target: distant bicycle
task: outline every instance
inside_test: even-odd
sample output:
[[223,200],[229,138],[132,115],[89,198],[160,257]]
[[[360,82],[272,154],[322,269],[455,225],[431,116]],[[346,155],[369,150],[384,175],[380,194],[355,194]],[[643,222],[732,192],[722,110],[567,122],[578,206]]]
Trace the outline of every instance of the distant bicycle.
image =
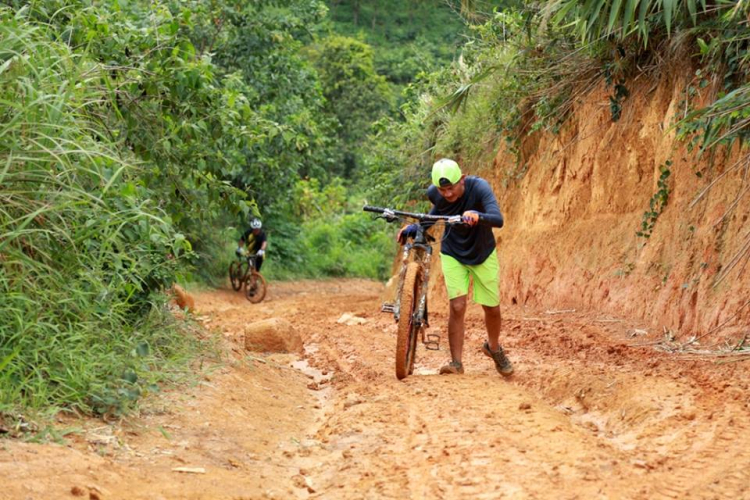
[[[417,339],[421,334],[421,341],[427,350],[438,350],[440,336],[433,334],[425,335],[424,328],[428,324],[427,296],[432,248],[429,242],[435,240],[425,233],[425,229],[420,223],[412,242],[407,242],[404,247],[395,303],[384,303],[381,311],[393,313],[398,328],[395,365],[397,378],[400,380],[413,373],[414,368]],[[442,216],[412,213],[370,206],[364,206],[363,211],[380,214],[377,218],[382,218],[391,223],[407,219],[435,224],[442,224],[448,227],[455,225],[464,224],[460,215],[452,216]]]
[[249,255],[237,253],[237,259],[230,264],[229,271],[229,276],[232,287],[235,291],[239,291],[244,287],[245,298],[252,303],[259,303],[265,298],[267,286],[265,278],[256,270],[256,255]]

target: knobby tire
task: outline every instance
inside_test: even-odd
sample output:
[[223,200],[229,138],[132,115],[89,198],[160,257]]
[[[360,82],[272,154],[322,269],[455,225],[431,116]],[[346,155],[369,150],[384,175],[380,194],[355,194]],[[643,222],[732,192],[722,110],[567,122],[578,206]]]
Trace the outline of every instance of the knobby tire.
[[247,280],[246,281],[245,288],[246,299],[252,303],[258,303],[262,301],[266,294],[266,280],[261,274],[256,271],[252,271]]
[[418,328],[413,321],[413,317],[418,305],[417,302],[422,282],[421,268],[418,263],[413,262],[408,264],[404,277],[400,300],[399,316],[396,353],[396,376],[400,381],[413,372],[417,340]]
[[235,260],[230,264],[229,269],[229,274],[231,285],[234,291],[238,291],[242,288],[245,271],[242,270],[243,266],[239,261]]

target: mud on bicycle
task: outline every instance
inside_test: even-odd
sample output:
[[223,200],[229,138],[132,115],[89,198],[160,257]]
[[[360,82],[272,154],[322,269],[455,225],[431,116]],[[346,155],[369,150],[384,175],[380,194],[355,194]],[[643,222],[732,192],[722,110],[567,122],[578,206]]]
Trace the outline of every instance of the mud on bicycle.
[[392,313],[398,326],[395,366],[397,379],[402,379],[413,373],[418,337],[427,350],[438,350],[440,336],[436,334],[425,334],[425,327],[429,326],[428,319],[427,297],[431,257],[433,250],[431,243],[436,240],[426,233],[426,226],[442,224],[447,227],[465,224],[460,215],[444,216],[406,212],[366,205],[363,211],[379,214],[376,218],[381,218],[390,223],[408,220],[417,221],[416,234],[403,247],[401,268],[399,274],[395,303],[384,303],[381,311]]
[[248,301],[252,303],[259,303],[265,298],[267,285],[265,279],[256,269],[256,263],[257,255],[239,252],[236,252],[237,259],[230,264],[229,271],[230,280],[232,287],[235,291],[239,291],[244,287],[244,294]]

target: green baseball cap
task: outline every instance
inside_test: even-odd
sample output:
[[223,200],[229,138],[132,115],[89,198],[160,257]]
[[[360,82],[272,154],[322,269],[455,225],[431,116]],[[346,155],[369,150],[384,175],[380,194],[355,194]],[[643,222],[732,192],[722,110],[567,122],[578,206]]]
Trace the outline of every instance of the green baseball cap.
[[438,187],[443,187],[454,184],[460,180],[462,174],[459,165],[453,160],[444,158],[435,162],[432,168],[432,180],[434,185]]

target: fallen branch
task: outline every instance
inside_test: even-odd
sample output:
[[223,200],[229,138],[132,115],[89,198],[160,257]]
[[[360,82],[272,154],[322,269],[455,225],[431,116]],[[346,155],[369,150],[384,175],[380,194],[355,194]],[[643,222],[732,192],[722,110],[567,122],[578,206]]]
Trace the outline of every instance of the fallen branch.
[[177,472],[186,473],[203,474],[207,473],[205,469],[201,467],[177,467],[172,469],[172,471]]
[[572,313],[576,312],[576,309],[565,309],[563,310],[551,310],[545,311],[545,314],[551,315],[560,314]]
[[719,360],[715,363],[717,364],[725,364],[739,362],[750,360],[750,354],[746,354],[746,355],[739,356],[734,359],[725,359]]

